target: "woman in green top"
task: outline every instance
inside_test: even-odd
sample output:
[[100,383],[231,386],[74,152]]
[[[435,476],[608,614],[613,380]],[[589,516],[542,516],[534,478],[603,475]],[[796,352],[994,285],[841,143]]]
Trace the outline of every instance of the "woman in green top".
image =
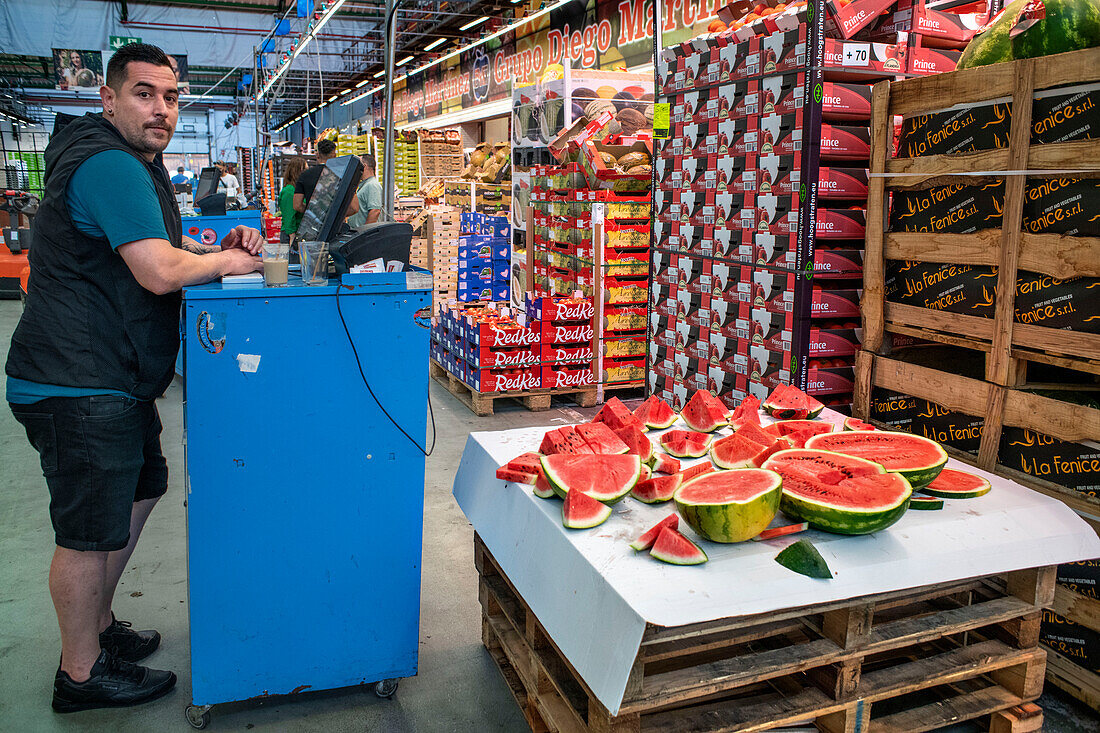
[[280,242],[290,243],[299,226],[302,215],[294,209],[293,202],[296,181],[307,166],[305,159],[301,157],[295,157],[288,162],[283,177],[284,185],[279,194],[278,200],[281,217],[281,223]]

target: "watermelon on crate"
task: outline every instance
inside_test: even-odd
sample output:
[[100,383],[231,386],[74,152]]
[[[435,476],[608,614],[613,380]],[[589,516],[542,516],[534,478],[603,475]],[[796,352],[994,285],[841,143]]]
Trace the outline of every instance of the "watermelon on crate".
[[631,548],[637,551],[643,551],[649,549],[654,543],[663,528],[668,527],[674,530],[678,529],[679,519],[677,514],[671,514],[645,532],[630,544]]
[[752,467],[758,465],[752,460],[766,448],[738,433],[716,440],[710,448],[710,458],[715,466],[722,469],[736,469]]
[[643,463],[650,463],[654,454],[652,443],[642,430],[635,426],[630,426],[617,430],[616,434],[621,441],[628,447],[626,452],[639,456]]
[[536,483],[537,473],[531,473],[516,469],[510,468],[507,466],[502,466],[496,470],[496,478],[506,481],[523,484],[532,485]]
[[603,423],[588,423],[574,426],[576,432],[592,450],[591,452],[597,454],[620,454],[629,452],[628,445],[607,425]]
[[697,458],[706,454],[712,438],[710,434],[694,431],[677,429],[668,431],[661,436],[660,441],[662,448],[671,455],[680,458]]
[[613,431],[632,425],[644,430],[645,426],[626,406],[618,397],[613,397],[606,401],[591,422],[596,423],[606,423]]
[[681,411],[680,416],[691,430],[706,433],[711,433],[726,425],[728,411],[723,403],[709,391],[700,389],[695,392]]
[[1015,0],[1005,6],[1003,10],[975,36],[969,41],[956,65],[956,69],[963,69],[1010,61],[1013,60],[1011,39],[1008,34],[1024,6],[1027,0]]
[[936,478],[929,484],[921,489],[922,492],[931,496],[948,499],[966,499],[980,497],[990,492],[992,486],[986,479],[964,471],[945,467]]
[[708,559],[705,553],[700,547],[677,531],[669,527],[663,527],[659,533],[650,551],[650,555],[660,561],[676,565],[695,565],[705,563]]
[[946,464],[948,456],[942,447],[936,442],[918,435],[888,431],[843,431],[814,436],[806,442],[806,448],[831,451],[870,460],[882,465],[886,470],[902,475],[914,489],[921,489],[933,481]]
[[545,456],[541,459],[542,467],[555,493],[564,499],[569,491],[580,491],[601,502],[612,504],[620,500],[629,493],[639,478],[641,471],[641,462],[637,456],[628,454],[613,455],[557,455]]
[[681,473],[644,479],[638,482],[631,490],[631,495],[636,499],[648,504],[661,503],[671,500],[675,492],[682,483],[683,479]]
[[872,431],[877,430],[875,426],[862,420],[856,418],[848,417],[843,421],[843,429],[850,431]]
[[729,424],[735,429],[739,429],[747,424],[751,424],[760,425],[760,417],[759,412],[761,405],[759,398],[751,394],[746,396],[730,415]]
[[835,533],[852,535],[867,534],[884,529],[899,520],[907,509],[913,489],[900,474],[886,472],[882,466],[872,461],[843,454],[807,449],[791,449],[776,453],[763,464],[765,468],[773,470],[783,477],[782,512],[790,518],[808,523],[815,528]]
[[699,535],[714,542],[731,543],[745,541],[757,535],[768,526],[778,511],[782,494],[782,479],[776,472],[757,468],[711,472],[685,482],[675,493],[674,498],[679,514]]
[[652,395],[633,411],[634,416],[646,426],[653,429],[664,429],[670,427],[677,420],[677,415],[667,403],[656,395]]
[[826,562],[814,545],[806,539],[802,539],[781,551],[775,558],[776,562],[793,571],[806,576],[817,579],[832,579],[832,574]]
[[808,419],[816,417],[824,408],[823,404],[792,385],[778,384],[763,404],[763,408],[767,413],[780,420],[799,419]]
[[653,471],[659,473],[671,474],[680,472],[680,463],[678,459],[666,453],[660,453],[654,452],[651,461]]
[[603,523],[612,513],[611,507],[604,504],[578,490],[571,490],[566,495],[562,510],[563,524],[568,529],[588,529]]

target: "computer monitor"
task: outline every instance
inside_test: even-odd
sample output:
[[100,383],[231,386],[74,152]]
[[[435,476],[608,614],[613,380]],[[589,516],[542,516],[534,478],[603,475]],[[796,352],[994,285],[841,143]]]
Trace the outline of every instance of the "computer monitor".
[[333,241],[343,227],[346,213],[361,177],[363,166],[357,155],[333,158],[326,162],[304,212],[297,232],[299,241]]
[[197,187],[195,194],[195,200],[198,201],[217,192],[218,185],[220,180],[220,174],[217,167],[206,167],[201,170]]

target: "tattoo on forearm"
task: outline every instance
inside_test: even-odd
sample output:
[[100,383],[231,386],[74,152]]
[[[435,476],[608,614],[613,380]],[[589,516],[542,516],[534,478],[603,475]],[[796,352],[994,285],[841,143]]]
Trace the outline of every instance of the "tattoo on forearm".
[[206,245],[195,242],[184,241],[182,244],[182,249],[189,252],[200,255],[218,252],[221,251],[221,247],[217,245]]

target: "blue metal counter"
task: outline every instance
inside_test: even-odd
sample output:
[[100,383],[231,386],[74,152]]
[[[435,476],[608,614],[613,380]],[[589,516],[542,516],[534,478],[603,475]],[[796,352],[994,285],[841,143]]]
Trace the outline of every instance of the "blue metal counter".
[[262,211],[255,209],[228,211],[224,216],[199,216],[181,217],[182,233],[202,243],[210,245],[220,243],[221,239],[232,229],[239,225],[243,225],[258,229],[263,234]]
[[337,285],[306,287],[294,276],[287,288],[214,284],[184,289],[185,451],[187,474],[187,537],[192,689],[195,707],[264,696],[337,688],[416,674],[423,514],[424,454],[387,419],[367,390],[337,310],[338,305],[357,348],[364,376],[392,418],[423,447],[426,430],[428,331],[414,321],[418,310],[431,306],[431,279],[423,272],[344,276],[337,303]]

